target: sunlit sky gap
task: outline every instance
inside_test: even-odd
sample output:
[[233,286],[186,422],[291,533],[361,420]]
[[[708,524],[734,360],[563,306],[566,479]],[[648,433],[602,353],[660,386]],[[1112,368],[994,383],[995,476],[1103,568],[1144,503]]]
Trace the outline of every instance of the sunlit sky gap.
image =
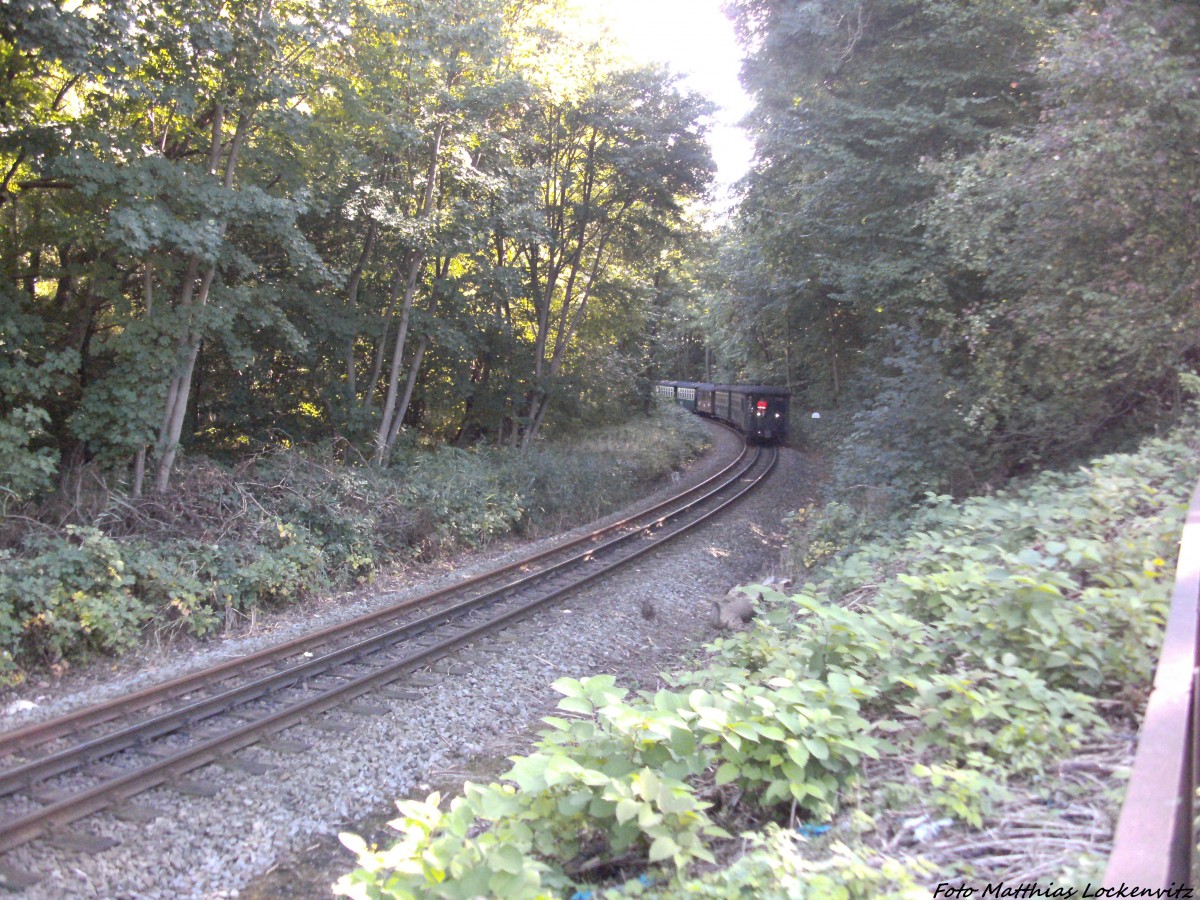
[[747,135],[737,124],[750,109],[751,102],[739,83],[741,51],[735,38],[732,24],[720,10],[721,0],[584,0],[584,6],[609,18],[614,35],[626,44],[631,58],[639,62],[663,62],[684,76],[688,87],[706,96],[719,106],[709,138],[718,168],[718,194],[723,193],[748,170],[752,154],[752,145]]

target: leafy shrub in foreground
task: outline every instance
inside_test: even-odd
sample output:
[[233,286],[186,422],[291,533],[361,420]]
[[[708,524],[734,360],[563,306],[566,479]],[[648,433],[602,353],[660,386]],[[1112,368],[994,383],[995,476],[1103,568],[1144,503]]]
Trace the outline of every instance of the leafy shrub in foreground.
[[588,880],[587,874],[620,862],[651,865],[668,862],[681,877],[694,861],[715,862],[704,838],[729,836],[709,818],[694,782],[705,771],[714,771],[717,784],[734,782],[768,805],[790,800],[814,817],[827,817],[864,756],[878,756],[879,742],[868,734],[869,724],[857,714],[857,696],[869,692],[864,682],[835,674],[828,684],[776,677],[768,684],[736,684],[720,689],[660,691],[631,702],[611,676],[556,681],[562,711],[582,718],[551,717],[535,753],[517,759],[501,785],[471,786],[443,812],[436,794],[423,803],[400,803],[402,817],[391,824],[404,838],[390,849],[376,852],[351,835],[342,840],[359,855],[361,869],[339,882],[338,892],[354,897],[473,897],[485,893],[508,897],[535,897]]
[[[632,849],[653,862],[669,860],[680,870],[696,859],[714,862],[702,838],[725,835],[705,814],[708,804],[698,799],[683,777],[703,770],[703,757],[682,714],[666,704],[640,710],[625,703],[626,692],[615,688],[611,675],[584,680],[560,679],[554,687],[565,695],[559,706],[566,712],[587,716],[581,719],[552,718],[536,753],[518,758],[504,779],[512,784],[471,785],[443,811],[438,808],[440,796],[400,803],[401,817],[391,824],[404,835],[400,843],[377,853],[349,834],[341,839],[359,855],[363,869],[339,881],[337,891],[351,897],[462,898],[490,895],[520,900],[567,889],[574,878],[560,866],[547,865],[543,859],[569,860],[576,877]],[[489,828],[476,836],[480,825]]]
[[[722,703],[700,708],[697,729],[704,734],[703,743],[717,745],[720,764],[715,773],[716,784],[735,783],[768,807],[791,799],[797,809],[817,821],[826,820],[835,810],[839,793],[856,776],[863,757],[879,757],[880,742],[869,734],[870,723],[860,715],[858,698],[874,693],[859,676],[832,672],[824,682],[777,675],[764,684],[732,685],[721,692]],[[702,691],[692,691],[688,700],[695,706]]]
[[7,653],[3,661],[10,667],[13,656],[20,654],[48,662],[57,661],[83,648],[106,651],[128,648],[137,640],[140,628],[151,612],[128,591],[133,580],[126,571],[119,545],[94,528],[68,527],[64,536],[37,535],[27,543],[25,556],[17,556],[8,551],[0,551],[0,642]]
[[645,884],[646,879],[629,881],[620,888],[607,891],[603,896],[657,898],[682,896],[715,900],[825,900],[830,897],[845,900],[925,900],[929,895],[924,883],[932,873],[932,866],[917,859],[897,860],[854,849],[843,843],[836,843],[815,858],[808,840],[772,824],[763,835],[748,833],[742,836],[751,849],[724,868],[675,882]]

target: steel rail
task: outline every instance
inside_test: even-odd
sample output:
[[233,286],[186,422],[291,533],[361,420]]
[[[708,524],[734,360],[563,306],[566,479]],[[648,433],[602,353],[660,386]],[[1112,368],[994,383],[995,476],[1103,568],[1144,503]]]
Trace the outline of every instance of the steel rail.
[[595,542],[604,536],[631,526],[639,519],[656,515],[669,507],[705,490],[742,463],[750,450],[745,446],[737,458],[708,478],[662,501],[579,537],[439,589],[400,601],[389,606],[216,665],[181,675],[167,681],[50,719],[29,724],[0,734],[0,757],[12,755],[190,693],[218,678],[232,678],[287,659],[319,646],[380,624],[414,607],[425,605],[486,582],[521,570],[581,545]]
[[1194,819],[1200,740],[1197,702],[1200,637],[1200,484],[1196,484],[1183,530],[1174,587],[1161,652],[1140,733],[1133,767],[1114,837],[1114,846],[1104,875],[1104,884],[1163,890],[1194,883],[1192,871],[1195,854]]
[[345,664],[352,663],[418,635],[431,628],[493,603],[517,591],[591,561],[599,554],[631,541],[717,495],[753,467],[754,460],[725,482],[692,499],[688,505],[667,513],[549,566],[504,583],[498,587],[445,608],[414,622],[406,623],[290,667],[218,693],[0,772],[0,796],[6,796],[37,782],[69,772],[146,741],[190,728],[207,719],[225,713],[240,705],[314,679]]
[[[172,755],[62,799],[35,811],[0,824],[0,852],[14,848],[54,828],[78,820],[217,760],[311,717],[406,675],[415,666],[449,651],[590,583],[665,544],[727,508],[759,484],[772,472],[778,457],[775,450],[763,470],[731,496],[667,534],[661,534],[625,555],[596,567],[570,582],[499,613],[486,621],[452,635],[430,647],[418,649],[370,673],[350,679],[313,697],[201,742]],[[690,509],[740,480],[763,456],[760,450],[753,464],[729,480],[722,488],[694,501]],[[423,631],[436,626],[444,614],[436,613],[410,625]],[[631,534],[642,535],[659,523],[651,523]],[[671,518],[686,511],[679,510]]]

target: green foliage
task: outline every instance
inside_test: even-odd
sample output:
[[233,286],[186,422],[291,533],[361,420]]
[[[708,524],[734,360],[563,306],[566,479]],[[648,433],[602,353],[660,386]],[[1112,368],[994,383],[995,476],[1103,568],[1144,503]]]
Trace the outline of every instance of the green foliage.
[[411,503],[429,510],[437,526],[437,536],[451,541],[472,544],[510,531],[523,514],[522,497],[500,469],[481,451],[465,451],[452,448],[442,448],[435,452],[419,455],[408,468],[405,481]]
[[[1168,438],[1149,441],[1138,454],[1105,457],[1074,473],[1046,473],[994,496],[973,498],[957,506],[932,495],[910,523],[905,536],[865,545],[818,568],[809,593],[790,600],[802,613],[791,628],[774,624],[777,653],[785,644],[793,664],[869,673],[896,721],[897,738],[941,761],[922,767],[924,777],[945,767],[936,786],[951,791],[934,802],[957,817],[973,823],[987,806],[992,772],[1036,772],[1077,745],[1084,732],[1100,726],[1091,698],[1104,697],[1126,685],[1144,684],[1153,664],[1169,593],[1169,563],[1176,545],[1181,509],[1196,474],[1195,431],[1186,427]],[[723,648],[733,661],[772,656],[746,635]],[[869,584],[870,607],[862,612],[840,609],[829,602],[859,594]],[[952,773],[968,770],[980,773],[978,806],[963,792],[975,777]],[[798,650],[785,642],[804,639]]]
[[[739,0],[729,5],[748,51],[745,79],[757,102],[752,120],[758,164],[747,178],[738,213],[701,278],[711,296],[693,307],[722,377],[764,378],[793,386],[795,409],[820,409],[837,498],[861,507],[860,494],[871,493],[900,509],[927,491],[963,495],[996,489],[1015,476],[1124,448],[1173,421],[1181,408],[1177,372],[1195,367],[1200,349],[1197,307],[1200,169],[1193,153],[1200,124],[1196,4],[1167,0],[1139,4],[959,2],[952,0]],[[684,336],[698,330],[691,319],[679,325]]]
[[[351,837],[342,839],[359,853],[361,868],[338,884],[341,894],[368,897],[367,887],[389,891],[384,897],[470,896],[510,864],[534,897],[541,886],[566,886],[572,874],[593,869],[606,858],[628,857],[633,850],[650,865],[668,861],[679,878],[694,860],[715,862],[704,838],[728,836],[705,812],[709,804],[697,798],[694,780],[707,769],[718,785],[734,782],[768,805],[790,802],[822,819],[832,812],[840,789],[853,777],[863,756],[877,756],[879,743],[865,733],[868,724],[858,714],[858,697],[870,693],[862,679],[834,675],[827,684],[778,677],[767,683],[730,684],[722,690],[659,691],[632,704],[610,675],[581,680],[561,679],[553,686],[564,695],[558,707],[573,718],[551,717],[535,753],[517,759],[504,779],[513,785],[472,786],[443,813],[436,810],[437,796],[422,804],[401,804],[404,817],[392,823],[405,837],[387,851],[375,852]],[[490,829],[473,841],[465,838],[483,824]],[[488,849],[510,847],[504,857]]]
[[322,583],[322,554],[300,531],[275,519],[273,532],[256,543],[212,543],[188,539],[154,544],[144,541],[117,541],[91,526],[67,526],[64,535],[33,534],[17,551],[6,550],[0,557],[0,640],[9,668],[0,674],[14,676],[14,663],[24,667],[80,657],[90,652],[115,653],[133,647],[141,638],[143,625],[156,620],[162,628],[174,623],[201,637],[223,624],[228,610],[246,611],[259,604],[292,601]]
[[629,882],[624,889],[604,892],[606,897],[695,897],[716,900],[820,900],[831,897],[853,900],[915,900],[929,896],[925,885],[933,874],[929,865],[918,859],[900,860],[878,856],[837,843],[815,860],[802,837],[771,825],[763,835],[748,833],[744,837],[751,849],[724,868],[671,885],[665,889],[645,888],[638,882]]
[[898,704],[896,712],[919,719],[922,728],[912,744],[919,750],[934,749],[944,758],[960,762],[982,754],[1015,774],[1040,770],[1048,759],[1061,758],[1077,747],[1088,728],[1102,724],[1086,694],[1065,689],[1053,689],[1032,670],[1009,668],[998,671],[982,670],[937,673],[930,678],[914,678],[905,680],[911,691],[911,702]]
[[[1162,572],[1176,541],[1184,501],[1198,472],[1194,427],[1148,443],[1138,454],[1103,457],[1074,474],[1048,473],[998,494],[956,504],[933,495],[898,533],[814,565],[806,590],[790,597],[765,587],[754,627],[714,643],[708,668],[669,679],[672,688],[631,697],[611,676],[557,681],[561,708],[531,755],[517,758],[501,784],[469,788],[443,812],[436,796],[423,804],[402,804],[401,843],[380,852],[346,836],[362,867],[339,882],[338,892],[353,897],[470,896],[514,883],[528,897],[571,890],[593,872],[648,867],[647,878],[591,889],[599,896],[912,896],[927,873],[922,866],[856,851],[833,839],[808,846],[794,833],[774,831],[727,867],[698,874],[692,863],[713,858],[708,842],[725,834],[702,798],[731,785],[770,817],[834,823],[838,839],[854,831],[844,804],[862,793],[856,783],[864,761],[897,752],[912,760],[911,779],[870,785],[871,801],[981,827],[1008,796],[1008,779],[1038,777],[1104,725],[1094,700],[1147,685],[1167,597]],[[862,822],[881,811],[878,805],[858,810]]]
[[1194,90],[1200,67],[1196,51],[1200,21],[1192,4],[1160,0],[1151,3],[1094,8],[1088,3],[1063,21],[1044,54],[1041,66],[1043,116],[1032,129],[994,141],[985,151],[931,168],[946,184],[924,219],[971,288],[948,330],[970,361],[965,377],[975,388],[961,405],[971,430],[991,435],[992,450],[1019,465],[1095,449],[1096,441],[1152,424],[1176,403],[1174,372],[1195,362],[1199,321],[1192,301],[1200,276],[1196,261],[1200,230],[1194,201],[1200,166],[1184,149],[1200,139],[1200,99]]
[[39,320],[24,309],[25,304],[5,287],[0,287],[0,513],[13,501],[21,502],[48,486],[57,468],[58,452],[46,442],[46,428],[52,420],[46,407],[53,404],[54,394],[65,382],[64,373],[69,372],[78,362],[77,354],[70,350],[55,351],[47,347],[45,330]]
[[262,541],[254,544],[235,543],[211,544],[185,539],[160,547],[141,542],[131,544],[129,566],[138,593],[164,619],[179,617],[193,634],[205,635],[218,625],[217,614],[225,610],[247,611],[260,604],[282,604],[299,600],[326,583],[322,550],[311,537],[296,526],[269,519],[263,523]]
[[836,436],[833,495],[858,498],[864,494],[874,499],[875,515],[904,511],[915,497],[927,491],[960,495],[978,488],[979,471],[995,472],[1001,464],[996,448],[988,445],[986,433],[971,427],[962,411],[979,389],[953,373],[948,342],[923,335],[920,328],[888,326],[883,329],[873,348],[876,361],[853,378],[853,398],[846,411],[844,432]]
[[[702,803],[682,777],[703,768],[697,745],[683,717],[664,698],[651,709],[631,708],[609,675],[584,680],[561,679],[553,686],[564,695],[559,708],[582,719],[552,718],[536,753],[517,759],[505,777],[512,785],[469,786],[445,811],[438,810],[438,794],[423,802],[400,803],[402,817],[391,824],[403,834],[401,841],[382,853],[366,847],[352,835],[342,835],[343,842],[358,854],[361,868],[338,883],[337,892],[352,897],[472,897],[484,893],[516,897],[545,896],[545,890],[564,890],[572,881],[565,871],[542,860],[577,860],[577,870],[598,857],[627,854],[634,848],[651,863],[669,861],[680,872],[694,859],[714,862],[702,838],[726,834],[709,820]],[[476,835],[481,824],[490,829]]]
[[606,855],[618,855],[637,848],[652,864],[668,860],[679,870],[695,859],[714,861],[701,837],[725,834],[703,812],[710,805],[698,799],[684,778],[703,769],[703,761],[684,716],[664,696],[651,711],[634,708],[624,702],[625,692],[613,688],[615,680],[609,675],[583,680],[561,679],[553,686],[565,696],[558,708],[586,717],[581,721],[547,719],[552,729],[539,744],[539,752],[517,759],[505,778],[515,783],[533,818],[534,848],[543,856],[571,859],[583,853],[598,837]]
[[386,851],[376,851],[355,835],[341,834],[342,842],[357,855],[362,868],[338,882],[334,890],[342,895],[359,898],[395,898],[401,900],[435,897],[456,900],[492,895],[527,900],[546,896],[543,877],[547,867],[524,855],[531,847],[532,831],[518,822],[501,834],[491,832],[472,839],[470,833],[479,818],[502,821],[504,816],[519,816],[519,809],[513,794],[493,785],[485,789],[468,783],[462,798],[455,799],[447,812],[439,809],[440,794],[434,793],[425,801],[401,801],[398,805],[401,816],[390,824],[404,834],[402,840]]
[[171,323],[162,317],[154,320],[136,320],[129,322],[114,335],[96,339],[91,349],[95,371],[84,388],[70,420],[71,433],[85,442],[94,458],[106,469],[120,467],[137,450],[153,443],[162,414],[165,374],[176,367],[176,350],[170,331]]
[[998,802],[1010,797],[1010,792],[1002,783],[985,769],[994,771],[994,767],[985,759],[976,756],[969,761],[983,765],[981,769],[970,765],[942,764],[927,765],[919,764],[913,767],[913,774],[922,781],[920,786],[921,798],[946,814],[975,828],[982,828]]
[[868,734],[871,725],[859,714],[859,700],[875,693],[861,677],[832,671],[822,682],[775,675],[764,684],[732,685],[721,692],[719,701],[708,707],[712,699],[701,690],[693,691],[688,698],[698,715],[696,728],[705,744],[716,744],[720,764],[715,775],[717,784],[734,783],[750,792],[768,806],[791,800],[814,820],[824,821],[834,813],[841,790],[854,778],[864,757],[878,758],[880,742]]
[[886,531],[890,523],[881,511],[857,510],[853,505],[839,501],[832,501],[821,506],[800,508],[785,518],[790,537],[786,558],[793,570],[811,569],[840,554],[849,548],[856,547]]
[[367,579],[377,569],[404,555],[429,538],[435,528],[430,513],[411,504],[403,474],[362,466],[352,466],[334,460],[326,448],[313,448],[307,451],[278,451],[257,460],[248,487],[267,511],[318,547],[327,573],[332,580]]
[[922,167],[922,159],[982,147],[991,133],[1030,121],[1037,111],[1029,104],[1028,76],[1036,61],[1049,16],[1041,4],[1034,10],[998,0],[972,3],[969,9],[952,0],[854,0],[738,0],[729,6],[748,52],[745,80],[757,103],[753,118],[758,164],[747,180],[725,268],[732,279],[724,301],[716,299],[710,323],[734,355],[757,354],[756,370],[788,370],[788,378],[817,409],[842,402],[857,371],[889,372],[889,326],[924,329],[929,279],[941,266],[913,223],[936,189],[937,179]]
[[14,545],[0,557],[0,675],[15,678],[20,670],[92,652],[116,653],[133,645],[144,626],[205,637],[264,606],[292,604],[318,589],[348,582],[366,582],[390,562],[450,545],[475,545],[517,528],[542,529],[605,513],[636,495],[700,449],[707,433],[692,418],[668,409],[645,420],[644,424],[599,430],[588,439],[562,445],[549,442],[525,454],[513,449],[413,451],[407,468],[356,467],[335,460],[327,447],[268,452],[235,472],[204,459],[184,464],[172,499],[104,494],[87,525],[70,526],[61,534],[29,529],[30,519],[6,523]]
[[23,499],[48,486],[57,467],[57,455],[49,448],[32,446],[35,440],[44,435],[44,428],[49,422],[49,416],[43,409],[27,404],[10,411],[0,423],[0,469],[4,476],[4,504],[13,499]]
[[[41,0],[19,0],[0,11],[0,55],[9,76],[0,90],[6,129],[0,141],[0,256],[5,296],[25,319],[15,331],[3,312],[4,349],[20,352],[11,371],[57,374],[53,393],[33,377],[18,401],[0,384],[0,469],[10,499],[24,500],[47,486],[59,465],[91,461],[115,483],[136,472],[132,493],[141,493],[147,460],[157,492],[167,491],[180,450],[244,458],[252,449],[336,439],[383,463],[415,437],[467,447],[484,439],[529,446],[546,417],[544,400],[553,398],[556,416],[613,411],[644,396],[641,325],[688,200],[700,196],[713,168],[702,135],[708,106],[664,70],[632,68],[601,52],[560,0],[427,0],[347,4],[336,0],[94,2],[81,9]],[[485,516],[462,498],[427,497],[451,518]],[[488,534],[512,516],[509,501],[495,497]]]
[[647,416],[637,412],[618,423],[590,429],[584,434],[573,434],[556,441],[540,442],[524,455],[508,454],[501,458],[506,482],[523,486],[522,495],[528,514],[542,522],[564,524],[594,518],[643,494],[644,487],[667,472],[678,471],[711,443],[708,430],[698,418],[673,405],[663,405]]
[[69,526],[64,537],[37,535],[28,540],[21,555],[0,551],[0,640],[4,654],[0,678],[15,678],[14,658],[29,658],[52,663],[85,650],[113,651],[133,646],[150,611],[128,590],[134,580],[126,570],[119,545],[94,528]]

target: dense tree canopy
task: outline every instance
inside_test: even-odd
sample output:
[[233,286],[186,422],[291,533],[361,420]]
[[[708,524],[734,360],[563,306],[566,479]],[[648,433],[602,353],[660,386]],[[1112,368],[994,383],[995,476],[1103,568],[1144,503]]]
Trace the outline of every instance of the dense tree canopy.
[[855,483],[969,489],[1038,464],[1060,461],[1153,424],[1176,403],[1176,372],[1200,363],[1197,190],[1200,185],[1200,15],[1193,4],[1174,2],[1013,2],[1009,0],[734,0],[729,4],[749,53],[743,78],[757,100],[752,120],[758,151],[735,223],[722,238],[723,262],[712,278],[705,318],[725,376],[786,380],[815,406],[840,405],[848,439],[842,456]]
[[644,349],[623,324],[638,320],[660,261],[682,223],[684,203],[704,192],[712,168],[700,125],[708,107],[662,70],[624,68],[571,28],[565,4],[554,0],[209,0],[182,2],[19,0],[0,9],[0,347],[0,470],[9,499],[48,485],[55,472],[91,461],[141,491],[146,471],[159,491],[167,490],[179,447],[223,448],[335,437],[383,464],[404,435],[530,443],[556,408],[576,405],[591,372],[606,371],[632,392]]
[[757,157],[732,224],[713,234],[686,227],[685,203],[703,193],[713,167],[702,137],[707,105],[660,70],[625,68],[570,18],[567,0],[208,0],[189,2],[18,0],[0,9],[0,450],[5,497],[26,497],[87,462],[131,487],[167,490],[179,448],[229,452],[262,444],[333,439],[351,455],[384,464],[415,437],[464,445],[481,440],[527,448],[544,428],[638,398],[654,375],[763,379],[791,386],[807,404],[838,409],[852,483],[969,489],[1153,426],[1176,405],[1176,373],[1200,360],[1197,187],[1200,183],[1200,13],[1178,0],[731,0],[728,7],[744,42]]

